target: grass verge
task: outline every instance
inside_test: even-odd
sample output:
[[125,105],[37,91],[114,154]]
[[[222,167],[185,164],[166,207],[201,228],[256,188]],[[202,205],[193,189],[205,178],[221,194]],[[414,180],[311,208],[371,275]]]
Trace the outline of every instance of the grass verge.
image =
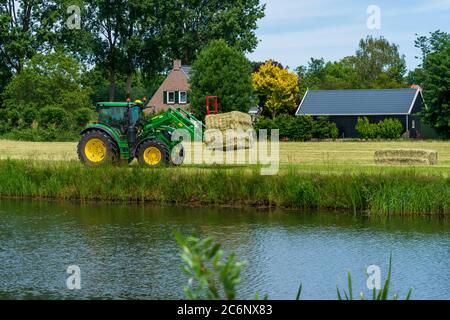
[[111,167],[93,168],[85,167],[75,162],[12,160],[1,160],[0,165],[0,197],[20,197],[76,200],[81,202],[94,200],[120,202],[147,202],[200,205],[276,207],[299,209],[322,209],[351,210],[356,213],[365,213],[377,215],[450,215],[450,178],[445,175],[395,171],[382,174],[348,173],[332,174],[299,172],[294,169],[286,169],[276,176],[261,176],[258,168],[234,168],[230,170],[221,169],[177,168],[150,170],[138,167]]

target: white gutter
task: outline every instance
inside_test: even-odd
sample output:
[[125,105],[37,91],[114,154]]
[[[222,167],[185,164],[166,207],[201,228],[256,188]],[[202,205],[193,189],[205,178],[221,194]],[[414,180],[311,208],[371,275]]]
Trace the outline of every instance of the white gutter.
[[[421,89],[418,88],[414,98],[411,105],[409,110],[408,115],[411,114],[415,104],[418,96],[420,92],[421,95]],[[422,97],[423,99],[423,96]]]
[[304,102],[306,97],[309,92],[309,90],[307,90],[297,110],[295,114],[296,116],[299,115],[300,110]]

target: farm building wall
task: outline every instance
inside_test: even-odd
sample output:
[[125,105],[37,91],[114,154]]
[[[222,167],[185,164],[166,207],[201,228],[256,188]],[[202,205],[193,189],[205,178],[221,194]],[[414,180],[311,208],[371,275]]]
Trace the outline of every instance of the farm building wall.
[[[425,104],[423,99],[418,98],[415,103],[412,110],[410,118],[410,122],[411,134],[413,138],[430,139],[440,139],[441,137],[434,128],[427,124],[422,122],[419,115],[420,112],[425,109]],[[416,125],[415,130],[413,127],[413,120]]]

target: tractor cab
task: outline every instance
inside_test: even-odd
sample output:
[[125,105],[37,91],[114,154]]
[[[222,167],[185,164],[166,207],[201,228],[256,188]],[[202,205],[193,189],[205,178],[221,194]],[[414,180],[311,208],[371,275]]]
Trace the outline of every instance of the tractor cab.
[[130,126],[135,127],[139,122],[143,116],[143,104],[138,102],[133,103],[123,102],[102,102],[97,104],[98,119],[98,123],[111,127],[118,129],[123,135]]

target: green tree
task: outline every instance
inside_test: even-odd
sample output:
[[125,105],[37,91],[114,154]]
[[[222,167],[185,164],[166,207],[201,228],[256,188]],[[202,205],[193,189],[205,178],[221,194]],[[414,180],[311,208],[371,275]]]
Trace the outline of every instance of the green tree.
[[405,57],[400,55],[398,46],[391,43],[382,37],[376,38],[369,36],[365,39],[361,40],[355,56],[350,59],[357,73],[358,80],[362,87],[369,88],[389,88],[404,87],[405,83],[404,77],[406,73],[406,66]]
[[20,73],[29,59],[37,52],[47,50],[50,43],[55,40],[52,36],[54,34],[52,29],[56,23],[54,1],[32,0],[2,0],[0,3],[0,63],[4,64],[12,73]]
[[409,74],[409,81],[413,84],[420,84],[424,90],[424,97],[428,106],[421,115],[425,121],[430,124],[441,134],[446,137],[450,137],[450,34],[438,31],[431,33],[429,37],[419,37],[416,42],[416,47],[422,50],[422,57],[423,61],[421,66]]
[[357,80],[356,71],[348,56],[347,58],[334,62],[327,62],[323,59],[316,59],[312,58],[306,67],[304,66],[297,67],[297,72],[300,83],[300,97],[302,98],[308,89],[315,90],[325,90],[348,89],[354,89],[359,87]]
[[4,90],[4,89],[10,80],[12,76],[12,74],[8,68],[5,65],[1,64],[0,67],[0,110],[3,106],[3,98],[1,94]]
[[256,48],[258,41],[254,31],[257,29],[257,21],[264,17],[265,5],[261,5],[259,0],[212,0],[208,1],[190,0],[177,0],[170,2],[168,10],[170,14],[170,21],[169,25],[170,29],[167,34],[167,38],[170,42],[171,54],[172,58],[179,58],[188,64],[192,64],[195,60],[199,52],[212,40],[223,39],[227,44],[245,52],[251,52]]
[[112,6],[110,0],[86,0],[85,13],[86,21],[82,28],[91,42],[92,59],[96,66],[105,70],[109,84],[109,100],[113,101],[116,97],[116,89],[121,77],[125,76],[124,88],[126,96],[130,96],[135,75],[138,71],[149,77],[155,76],[156,72],[163,69],[163,59],[167,41],[164,42],[164,29],[167,24],[168,1],[159,0],[116,0]]
[[72,111],[82,107],[90,107],[90,89],[81,86],[82,66],[74,59],[61,52],[56,52],[48,55],[36,54],[26,65],[20,74],[16,75],[7,86],[3,94],[5,107],[21,111],[27,108],[33,108],[40,109],[47,106],[52,106],[64,108],[68,111]]
[[206,112],[204,104],[205,102],[205,96],[218,96],[220,103],[220,112],[238,111],[247,112],[256,103],[253,95],[251,74],[252,70],[251,64],[242,52],[227,45],[224,40],[214,40],[200,53],[196,62],[192,65],[191,88],[189,93],[190,97],[190,103],[196,116],[200,118],[204,118]]

